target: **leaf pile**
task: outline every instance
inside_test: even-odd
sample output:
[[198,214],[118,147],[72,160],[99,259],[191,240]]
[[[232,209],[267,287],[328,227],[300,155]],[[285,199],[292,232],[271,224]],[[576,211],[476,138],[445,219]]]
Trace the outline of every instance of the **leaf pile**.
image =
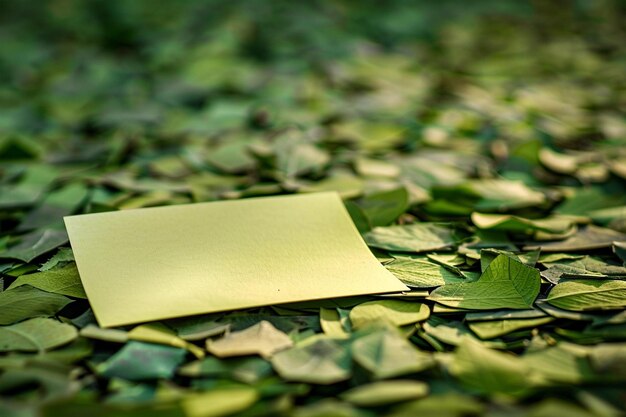
[[[532,2],[478,2],[451,8],[439,3],[390,1],[382,8],[367,2],[248,2],[244,1],[126,2],[55,0],[47,2],[4,2],[0,7],[0,172],[0,416],[319,416],[619,416],[626,411],[626,106],[624,7],[620,2]],[[412,289],[404,294],[304,302],[109,329],[98,327],[83,290],[61,218],[65,215],[281,194],[337,190],[366,243],[388,270]]]

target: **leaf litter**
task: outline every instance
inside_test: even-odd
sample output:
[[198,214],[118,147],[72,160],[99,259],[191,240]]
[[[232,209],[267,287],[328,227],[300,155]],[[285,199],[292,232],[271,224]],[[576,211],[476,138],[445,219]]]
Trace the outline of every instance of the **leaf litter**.
[[[0,92],[0,236],[0,414],[8,416],[266,416],[545,415],[618,416],[625,412],[626,292],[626,124],[618,94],[626,81],[619,53],[624,52],[623,31],[590,8],[575,14],[580,24],[562,24],[563,14],[546,12],[542,40],[532,37],[541,22],[511,7],[519,26],[488,17],[478,4],[474,23],[461,19],[444,27],[436,20],[440,6],[407,7],[393,1],[386,13],[363,3],[357,12],[372,24],[348,29],[327,14],[357,13],[356,5],[315,9],[296,2],[279,13],[268,3],[258,14],[202,5],[156,8],[148,1],[42,5],[36,20],[24,21],[28,6],[16,2],[5,11],[23,24],[6,25],[0,59],[5,84]],[[338,191],[364,240],[387,269],[412,289],[402,296],[372,296],[281,305],[109,329],[99,328],[87,301],[61,219],[64,215],[315,191]],[[392,15],[423,23],[417,33]]]

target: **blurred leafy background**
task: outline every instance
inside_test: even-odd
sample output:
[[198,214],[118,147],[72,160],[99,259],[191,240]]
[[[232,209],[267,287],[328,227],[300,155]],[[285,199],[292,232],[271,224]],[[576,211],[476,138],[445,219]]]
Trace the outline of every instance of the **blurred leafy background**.
[[[34,334],[51,345],[32,355],[7,346],[0,360],[0,411],[22,416],[47,415],[224,415],[211,390],[244,409],[259,400],[245,415],[348,416],[381,415],[387,409],[368,410],[363,398],[321,401],[374,379],[399,363],[391,354],[383,363],[352,374],[347,344],[394,342],[425,360],[432,396],[391,410],[391,415],[555,415],[614,416],[623,405],[624,360],[624,245],[612,245],[626,230],[626,2],[618,0],[454,1],[298,1],[0,0],[0,288],[0,304],[35,281],[48,270],[78,287],[71,294],[30,288],[35,300],[63,299],[45,310],[50,319],[11,316],[15,309],[0,309],[1,324],[13,326],[31,320],[65,329],[61,343],[45,332]],[[158,335],[122,345],[136,329],[98,330],[78,278],[61,219],[63,215],[264,195],[339,190],[361,233],[376,227],[444,220],[466,239],[442,242],[458,252],[400,259],[377,249],[379,258],[399,274],[412,265],[404,279],[426,279],[415,288],[445,287],[441,272],[422,277],[424,265],[459,279],[475,279],[500,250],[528,252],[519,257],[531,266],[542,265],[542,301],[564,272],[618,286],[612,312],[596,304],[588,314],[545,307],[533,329],[510,328],[477,344],[460,336],[473,334],[465,311],[433,303],[426,290],[413,295],[427,308],[421,324],[410,323],[409,340],[388,329],[351,335],[348,343],[331,345],[346,380],[330,387],[299,383],[311,375],[275,375],[269,362],[261,358],[209,358],[181,366],[185,352],[168,353],[160,344],[177,330],[179,344],[204,355],[192,330],[201,327],[213,337],[228,329],[239,331],[266,319],[297,342],[323,331],[320,324],[345,333],[351,308],[364,300],[344,301],[330,307],[273,307],[201,318],[193,326],[171,322],[151,330]],[[532,248],[551,240],[553,252],[583,251],[579,257],[558,253],[539,256]],[[127,369],[124,364],[132,354],[151,358],[150,366]],[[477,318],[508,326],[506,311]],[[426,395],[425,385],[410,385],[409,399]],[[526,378],[529,362],[544,380]],[[238,385],[228,398],[222,389]],[[188,392],[208,392],[199,400]]]

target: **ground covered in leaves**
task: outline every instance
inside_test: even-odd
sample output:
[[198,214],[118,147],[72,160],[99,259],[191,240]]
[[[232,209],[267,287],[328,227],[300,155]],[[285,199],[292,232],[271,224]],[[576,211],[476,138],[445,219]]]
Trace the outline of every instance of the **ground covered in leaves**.
[[[626,403],[626,62],[625,11],[620,2],[478,2],[473,6],[451,2],[390,2],[386,9],[343,1],[306,5],[286,2],[170,2],[51,1],[2,3],[0,38],[0,288],[0,414],[4,416],[337,416],[618,416]],[[282,305],[110,329],[98,328],[83,291],[61,218],[65,215],[258,196],[338,190],[364,239],[385,266],[413,290],[401,296],[364,297]]]

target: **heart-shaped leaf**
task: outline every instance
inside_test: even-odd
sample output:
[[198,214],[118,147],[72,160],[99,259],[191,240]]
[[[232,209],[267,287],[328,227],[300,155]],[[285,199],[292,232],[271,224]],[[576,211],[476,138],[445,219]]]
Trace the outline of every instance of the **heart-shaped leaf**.
[[539,271],[505,255],[499,255],[495,260],[491,262],[478,281],[469,283],[448,284],[438,288],[430,294],[429,299],[448,306],[461,308],[485,310],[502,308],[519,309],[527,309],[531,307],[540,290],[541,281]]

